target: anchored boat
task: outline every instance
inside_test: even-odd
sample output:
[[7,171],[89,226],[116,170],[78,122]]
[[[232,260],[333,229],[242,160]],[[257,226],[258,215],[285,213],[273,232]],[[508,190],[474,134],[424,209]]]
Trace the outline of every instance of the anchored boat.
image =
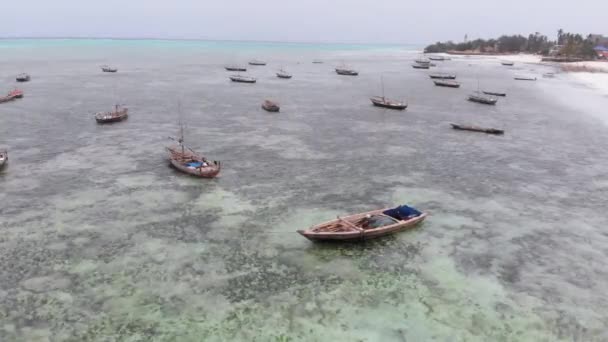
[[180,125],[180,138],[176,140],[179,145],[175,146],[167,147],[169,162],[174,168],[184,173],[201,178],[213,178],[217,176],[221,169],[221,163],[218,161],[210,161],[193,150],[184,145],[183,125]]
[[452,128],[458,130],[463,130],[491,134],[500,135],[504,134],[504,130],[497,129],[493,128],[485,128],[476,126],[464,125],[457,124],[451,123]]
[[438,73],[434,73],[436,74],[431,74],[428,76],[432,79],[447,79],[452,80],[456,79],[456,75],[454,74]]
[[352,69],[351,69],[344,67],[338,67],[340,68],[335,68],[336,73],[340,75],[353,76],[357,76],[358,74],[358,72]]
[[229,77],[231,81],[235,82],[244,83],[256,83],[256,78],[252,77],[237,75],[233,75]]
[[95,114],[95,118],[97,122],[101,124],[119,122],[124,120],[128,118],[128,108],[124,108],[117,104],[116,103],[114,110],[109,112],[100,112]]
[[247,68],[241,66],[237,66],[233,65],[234,66],[224,66],[225,70],[230,71],[244,72],[247,71]]
[[280,105],[277,103],[269,100],[265,100],[262,104],[262,108],[267,111],[270,112],[279,112],[280,110]]
[[2,97],[0,97],[0,103],[2,103],[12,101],[16,99],[23,98],[24,94],[22,90],[17,89],[13,89],[15,90],[9,92],[6,96]]
[[444,79],[440,80],[435,80],[433,81],[436,86],[449,87],[454,88],[458,88],[460,87],[460,83],[454,80]]
[[109,65],[102,65],[101,68],[103,72],[115,73],[119,70],[117,68],[108,66]]
[[504,97],[506,96],[506,93],[504,92],[488,91],[481,91],[485,94],[488,95]]
[[360,241],[379,237],[414,227],[425,219],[427,214],[405,205],[394,208],[381,209],[363,213],[356,214],[333,220],[317,225],[305,230],[298,230],[297,232],[312,241]]
[[472,93],[474,94],[469,95],[468,100],[473,102],[482,103],[480,104],[495,105],[497,102],[497,98],[490,96],[484,94],[479,92]]
[[30,75],[26,73],[21,73],[23,74],[19,74],[16,78],[16,81],[19,82],[27,82],[31,80]]
[[257,60],[253,60],[249,62],[249,65],[256,66],[265,66],[267,63],[263,61]]
[[292,77],[293,76],[282,69],[280,69],[276,74],[278,78],[287,79],[291,79]]

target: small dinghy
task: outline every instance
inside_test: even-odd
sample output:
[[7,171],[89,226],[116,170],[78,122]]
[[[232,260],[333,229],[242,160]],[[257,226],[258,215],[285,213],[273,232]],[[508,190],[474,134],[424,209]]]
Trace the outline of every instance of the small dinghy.
[[221,163],[218,161],[211,162],[193,150],[184,145],[183,125],[180,130],[181,134],[179,139],[177,139],[178,145],[176,146],[167,147],[169,162],[174,168],[182,172],[196,177],[205,178],[213,178],[217,176],[221,169]]
[[479,92],[476,92],[468,96],[468,100],[470,101],[488,105],[495,105],[497,102],[497,98],[491,96],[485,95],[484,94]]
[[249,65],[256,66],[265,66],[267,63],[263,61],[257,60],[253,60],[249,62]]
[[504,92],[488,91],[483,91],[482,90],[483,94],[494,96],[506,97],[506,93]]
[[515,76],[514,78],[515,80],[530,81],[535,81],[537,80],[536,77],[526,76]]
[[405,205],[394,208],[381,209],[363,213],[347,216],[343,218],[339,217],[337,219],[317,225],[305,230],[298,230],[297,232],[312,241],[360,241],[379,237],[414,227],[425,219],[427,214]]
[[233,75],[229,77],[231,81],[235,82],[244,83],[256,83],[256,78],[252,77],[236,75]]
[[114,110],[110,112],[100,112],[95,114],[95,118],[97,122],[101,124],[119,122],[124,120],[128,118],[128,108],[121,108],[121,106],[117,104]]
[[343,67],[339,67],[341,68],[335,68],[336,73],[339,75],[353,76],[357,76],[358,74],[358,72],[352,69],[347,68]]
[[270,112],[279,112],[280,110],[280,105],[277,103],[269,100],[265,100],[262,104],[262,108],[267,111]]
[[291,79],[292,77],[293,76],[282,69],[281,68],[276,74],[278,78],[287,79]]
[[458,82],[454,80],[444,79],[440,80],[435,80],[433,81],[436,86],[446,87],[455,88],[459,88],[461,84]]
[[225,70],[229,71],[246,72],[247,70],[247,68],[239,66],[234,66],[234,65],[232,66],[224,66]]
[[16,81],[19,82],[27,82],[31,80],[30,75],[26,73],[21,73],[23,74],[19,74],[16,78]]
[[2,103],[12,101],[16,99],[23,98],[24,94],[22,90],[17,89],[13,89],[15,90],[9,92],[6,96],[0,97],[0,103]]
[[108,66],[109,65],[102,65],[101,68],[103,72],[115,73],[119,70],[117,68]]
[[403,110],[407,108],[408,104],[404,102],[395,100],[389,99],[383,96],[375,96],[370,98],[370,99],[374,106],[390,109],[401,110]]
[[8,151],[5,149],[0,149],[0,170],[4,168],[7,165],[8,161]]
[[491,128],[484,128],[476,126],[464,125],[457,124],[451,123],[452,128],[458,130],[463,130],[491,134],[500,135],[504,134],[504,130],[497,129]]
[[456,79],[456,75],[454,74],[436,73],[435,74],[431,74],[428,76],[432,79],[447,79],[452,80]]

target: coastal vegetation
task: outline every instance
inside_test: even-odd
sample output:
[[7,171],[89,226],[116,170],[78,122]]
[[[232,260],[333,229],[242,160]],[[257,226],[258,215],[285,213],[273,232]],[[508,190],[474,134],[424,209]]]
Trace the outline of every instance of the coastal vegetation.
[[472,52],[486,54],[527,53],[540,54],[546,56],[550,55],[561,56],[574,56],[584,58],[594,58],[596,55],[593,49],[595,44],[590,34],[585,38],[579,34],[566,33],[561,29],[558,30],[557,41],[550,41],[548,37],[537,32],[530,34],[526,37],[521,35],[504,35],[494,39],[483,39],[467,40],[465,35],[465,41],[457,43],[452,41],[440,42],[427,46],[424,51],[428,53],[455,52]]

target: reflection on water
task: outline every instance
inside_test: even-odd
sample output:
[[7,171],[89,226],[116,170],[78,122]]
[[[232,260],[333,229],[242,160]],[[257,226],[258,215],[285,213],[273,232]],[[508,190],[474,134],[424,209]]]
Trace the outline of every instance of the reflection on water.
[[[3,50],[0,71],[9,85],[16,68],[29,71],[34,80],[24,85],[25,99],[1,107],[0,143],[10,147],[11,164],[0,176],[0,331],[3,341],[333,341],[603,341],[606,336],[608,269],[605,265],[608,236],[603,232],[608,142],[604,125],[553,100],[553,90],[572,102],[600,101],[591,92],[579,89],[570,93],[564,77],[522,84],[511,80],[511,71],[485,60],[457,58],[441,65],[440,69],[457,73],[463,85],[459,90],[435,88],[425,72],[408,67],[417,54],[405,51],[279,51],[267,56],[247,56],[247,50],[193,54],[190,50],[161,49],[162,56],[146,54],[146,47],[121,45],[117,52],[92,45],[79,56],[73,48],[41,49],[34,59],[20,58],[25,49],[34,54],[36,47]],[[312,244],[294,231],[340,215],[408,202],[432,214],[419,228],[362,244]],[[189,143],[225,165],[220,178],[202,181],[179,174],[167,166],[163,148],[177,131],[177,101],[181,102]],[[255,57],[268,59],[269,65],[248,71],[260,80],[255,86],[231,84],[221,66]],[[379,74],[383,74],[387,96],[407,97],[411,106],[403,113],[373,108],[366,98],[379,92]],[[509,92],[494,108],[465,102],[466,92],[476,90],[478,77],[481,85]],[[92,115],[118,101],[126,103],[131,114],[127,122],[98,127]],[[472,123],[506,129],[504,138],[450,131],[449,122]],[[344,58],[362,74],[356,78],[337,77],[331,68]],[[270,97],[282,103],[281,114],[268,114],[260,109],[261,100]],[[116,75],[102,74],[96,67],[105,60],[120,68]],[[290,81],[275,79],[274,70],[282,66],[295,75]],[[52,67],[36,61],[48,52]],[[309,63],[321,57],[326,64]]]

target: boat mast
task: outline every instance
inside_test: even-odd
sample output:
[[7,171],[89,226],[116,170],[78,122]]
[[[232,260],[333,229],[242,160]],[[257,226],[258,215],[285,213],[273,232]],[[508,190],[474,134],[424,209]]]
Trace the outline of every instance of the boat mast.
[[184,132],[182,119],[181,114],[181,102],[178,102],[178,110],[180,129],[180,137],[178,141],[181,147],[182,152],[182,156],[185,152],[184,143]]
[[386,102],[385,99],[385,93],[384,88],[383,77],[381,74],[381,79],[382,95],[383,101]]

